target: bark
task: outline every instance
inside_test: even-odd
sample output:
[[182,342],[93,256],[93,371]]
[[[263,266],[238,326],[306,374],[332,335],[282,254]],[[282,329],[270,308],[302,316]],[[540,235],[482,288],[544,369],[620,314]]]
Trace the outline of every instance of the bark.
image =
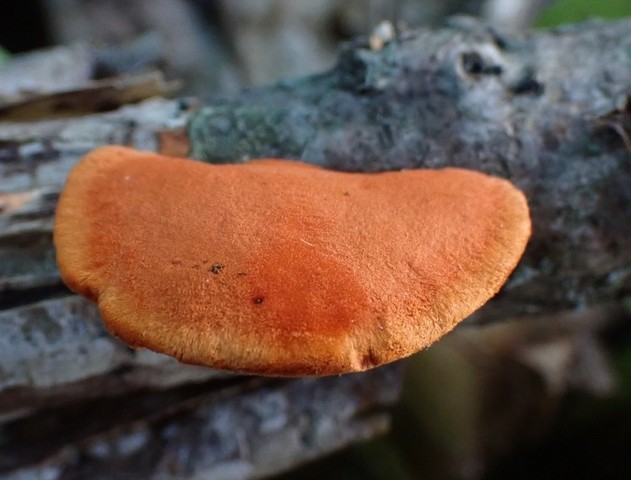
[[[325,379],[279,380],[222,376],[208,370],[178,365],[162,356],[129,350],[105,334],[93,305],[68,293],[60,283],[51,242],[52,213],[66,174],[82,154],[100,144],[115,143],[168,153],[188,148],[195,159],[218,162],[268,156],[295,158],[338,169],[372,171],[400,168],[454,165],[478,169],[511,179],[528,194],[535,233],[524,259],[504,291],[476,315],[477,321],[493,321],[517,315],[529,316],[616,303],[629,296],[631,286],[631,170],[629,166],[629,109],[625,99],[631,84],[631,22],[589,23],[553,32],[516,36],[503,35],[477,23],[461,22],[445,29],[402,32],[374,51],[362,40],[348,46],[332,72],[244,92],[233,98],[212,98],[200,109],[195,101],[154,99],[126,106],[127,96],[115,96],[106,113],[80,114],[57,101],[92,78],[98,54],[84,46],[69,64],[64,84],[56,86],[53,75],[36,75],[47,84],[27,89],[31,75],[14,73],[15,62],[0,72],[2,111],[31,121],[0,120],[0,407],[0,471],[5,479],[44,475],[56,478],[111,476],[115,470],[140,478],[255,478],[295,465],[355,440],[376,434],[386,426],[382,408],[396,399],[401,366],[395,365],[364,374]],[[56,65],[49,52],[32,68],[45,73]],[[32,118],[33,96],[46,99],[39,121]]]
[[[214,17],[211,6],[218,2],[202,2],[210,12],[204,12],[198,2],[186,0],[101,0],[97,2],[82,0],[42,0],[42,5],[46,13],[51,35],[56,43],[65,44],[79,42],[110,45],[132,41],[146,32],[150,32],[162,40],[160,51],[164,61],[162,66],[167,78],[180,78],[187,95],[201,91],[238,91],[235,87],[241,84],[240,76],[230,58],[229,49],[221,41],[221,35],[216,22],[208,20]],[[137,62],[143,57],[136,57]]]

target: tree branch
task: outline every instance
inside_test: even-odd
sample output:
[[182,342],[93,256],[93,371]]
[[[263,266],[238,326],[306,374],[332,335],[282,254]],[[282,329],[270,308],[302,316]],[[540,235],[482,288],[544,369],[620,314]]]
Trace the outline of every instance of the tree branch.
[[[108,465],[121,467],[127,458],[142,478],[192,478],[204,471],[251,478],[295,465],[356,439],[368,437],[385,428],[380,409],[397,398],[401,369],[395,365],[361,375],[329,379],[279,381],[223,377],[149,354],[130,351],[105,334],[93,306],[64,290],[55,267],[51,235],[53,209],[68,171],[84,153],[99,145],[113,142],[166,153],[189,148],[193,157],[214,163],[269,156],[296,158],[332,168],[369,171],[417,167],[463,166],[510,178],[526,192],[532,209],[534,236],[523,261],[502,293],[474,316],[479,321],[493,321],[517,315],[536,315],[618,302],[631,294],[631,172],[628,148],[630,114],[626,100],[631,83],[631,21],[584,24],[552,32],[515,36],[503,35],[477,23],[461,22],[444,29],[401,32],[381,49],[373,50],[362,40],[348,46],[332,72],[248,91],[231,98],[213,98],[201,109],[192,101],[155,99],[85,116],[55,118],[54,112],[38,121],[0,123],[0,409],[4,414],[1,449],[40,430],[43,418],[53,424],[45,438],[60,438],[53,446],[41,439],[0,458],[0,471],[50,472],[93,472]],[[12,90],[2,88],[12,65],[0,72],[0,89],[6,102],[17,102],[15,83],[27,82],[28,75],[12,76]],[[90,72],[98,55],[87,49],[72,62],[77,71]],[[104,394],[117,412],[109,423],[97,422]],[[56,86],[52,78],[40,95],[55,96],[77,87],[71,82]],[[277,465],[266,464],[270,451],[288,453]],[[70,415],[68,407],[82,409],[80,417]],[[374,408],[377,414],[359,415]]]

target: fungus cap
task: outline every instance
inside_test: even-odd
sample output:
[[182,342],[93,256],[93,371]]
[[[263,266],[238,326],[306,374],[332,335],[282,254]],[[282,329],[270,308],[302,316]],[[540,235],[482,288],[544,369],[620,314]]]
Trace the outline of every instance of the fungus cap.
[[530,220],[525,196],[507,181],[472,171],[451,168],[366,174],[334,172],[292,161],[263,160],[231,165],[211,165],[118,147],[102,147],[88,154],[71,172],[57,209],[54,237],[62,278],[71,289],[97,302],[107,329],[133,347],[144,347],[174,356],[183,362],[248,373],[292,376],[337,374],[368,369],[409,355],[434,342],[493,296],[505,281],[522,254],[530,234]]

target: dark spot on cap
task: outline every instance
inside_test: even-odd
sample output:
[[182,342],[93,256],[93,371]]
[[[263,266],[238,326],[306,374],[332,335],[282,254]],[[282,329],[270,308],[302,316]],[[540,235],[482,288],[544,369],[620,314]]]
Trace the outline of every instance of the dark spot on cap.
[[209,270],[211,272],[214,274],[218,274],[223,270],[224,266],[222,263],[217,262],[212,265]]
[[255,305],[259,305],[263,303],[264,301],[264,297],[260,296],[257,296],[252,299],[252,303]]

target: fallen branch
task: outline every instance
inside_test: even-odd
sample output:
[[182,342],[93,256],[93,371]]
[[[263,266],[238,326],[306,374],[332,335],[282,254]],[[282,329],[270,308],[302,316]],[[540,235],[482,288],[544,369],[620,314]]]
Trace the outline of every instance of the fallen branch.
[[[385,428],[380,408],[396,399],[400,377],[397,366],[343,378],[286,381],[227,378],[123,347],[103,331],[94,306],[68,293],[58,279],[51,240],[52,214],[67,172],[85,152],[99,145],[113,143],[170,153],[186,151],[200,160],[220,162],[267,156],[297,158],[334,169],[371,171],[416,167],[466,166],[509,178],[526,192],[532,209],[534,235],[526,255],[504,291],[474,317],[479,321],[495,321],[511,316],[550,313],[619,302],[631,292],[631,171],[628,164],[629,112],[626,101],[631,83],[631,21],[592,23],[526,36],[505,36],[476,23],[461,23],[442,30],[403,32],[373,50],[361,40],[346,49],[334,71],[245,92],[234,98],[212,98],[202,109],[189,100],[154,99],[108,112],[69,118],[0,123],[0,408],[6,419],[2,425],[0,470],[33,474],[47,469],[61,479],[61,471],[91,473],[103,468],[102,479],[126,459],[137,468],[132,474],[144,478],[192,478],[204,471],[239,478],[253,478],[296,465],[359,438],[367,438]],[[81,410],[79,421],[98,416],[103,395],[122,412],[137,405],[137,416],[118,415],[109,424],[97,423],[93,430],[73,429],[69,424],[68,405]],[[17,438],[27,438],[44,418],[60,422],[54,449],[40,436],[26,448],[3,452]],[[97,56],[88,51],[75,58],[74,67],[87,73]],[[166,438],[182,439],[171,453],[161,442]],[[269,457],[283,450],[288,456],[270,466]],[[178,451],[188,452],[179,463],[168,463]],[[271,406],[256,414],[258,402]],[[374,407],[377,415],[358,415]],[[5,78],[0,70],[0,93]],[[43,95],[57,90],[51,84]]]

